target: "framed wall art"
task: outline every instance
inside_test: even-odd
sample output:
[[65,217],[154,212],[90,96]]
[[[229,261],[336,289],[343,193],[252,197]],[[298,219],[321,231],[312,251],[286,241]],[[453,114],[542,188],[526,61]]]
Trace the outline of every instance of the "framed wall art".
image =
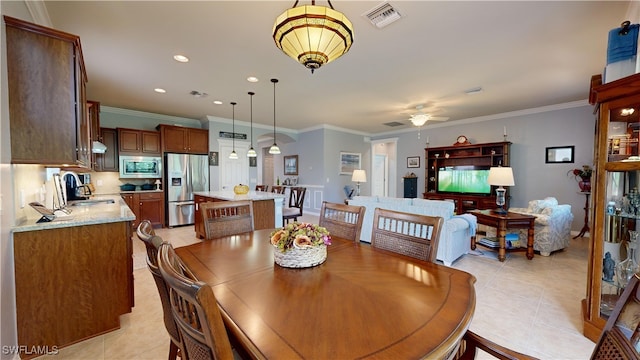
[[298,155],[292,155],[290,156],[284,156],[284,175],[298,175]]
[[219,159],[218,152],[209,152],[209,165],[212,166],[219,166]]
[[257,157],[249,157],[249,166],[252,167],[257,167]]
[[351,175],[355,169],[361,169],[361,153],[340,152],[340,175]]
[[416,157],[407,157],[407,168],[419,168],[420,166],[420,157],[418,156],[414,156]]
[[575,146],[557,146],[555,147],[546,147],[545,154],[545,163],[574,163],[574,154]]

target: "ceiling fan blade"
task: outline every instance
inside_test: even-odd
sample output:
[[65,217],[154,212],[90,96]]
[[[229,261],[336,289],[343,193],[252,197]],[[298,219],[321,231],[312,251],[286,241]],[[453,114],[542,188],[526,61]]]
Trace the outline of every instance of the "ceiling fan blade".
[[441,117],[433,116],[429,118],[429,121],[446,121],[450,118],[448,117]]

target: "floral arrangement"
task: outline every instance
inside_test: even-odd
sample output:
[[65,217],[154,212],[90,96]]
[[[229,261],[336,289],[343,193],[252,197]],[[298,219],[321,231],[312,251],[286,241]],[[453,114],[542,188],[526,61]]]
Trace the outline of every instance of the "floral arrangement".
[[591,175],[592,175],[593,171],[592,167],[588,165],[583,165],[581,169],[576,169],[570,170],[567,174],[567,175],[571,174],[572,175],[578,180],[578,178],[583,179],[581,180],[586,180],[590,179]]
[[313,247],[321,245],[331,245],[331,237],[327,229],[314,224],[293,222],[278,230],[273,231],[271,234],[271,244],[281,251],[283,253],[292,248],[300,248],[298,249]]

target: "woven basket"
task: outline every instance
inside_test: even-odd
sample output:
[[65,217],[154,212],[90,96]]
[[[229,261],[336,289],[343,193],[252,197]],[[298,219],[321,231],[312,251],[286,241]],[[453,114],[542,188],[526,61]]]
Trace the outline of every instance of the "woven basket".
[[316,266],[323,263],[326,259],[327,255],[327,249],[326,245],[320,245],[312,247],[300,249],[294,248],[290,249],[283,253],[274,246],[274,259],[275,263],[283,267],[292,268],[306,268]]

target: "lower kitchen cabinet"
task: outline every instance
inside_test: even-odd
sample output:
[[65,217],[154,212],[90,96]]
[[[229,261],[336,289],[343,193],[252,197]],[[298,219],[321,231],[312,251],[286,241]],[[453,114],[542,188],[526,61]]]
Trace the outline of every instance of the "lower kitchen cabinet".
[[164,191],[151,191],[149,192],[142,192],[122,193],[121,196],[135,215],[136,219],[132,226],[137,227],[141,220],[149,220],[154,227],[163,227],[164,223]]
[[[13,233],[16,297],[16,314],[18,343],[26,349],[37,347],[53,349],[62,347],[120,328],[120,315],[129,313],[134,305],[133,290],[133,270],[131,228],[129,221],[117,222],[19,232]],[[34,355],[22,354],[23,358]]]

